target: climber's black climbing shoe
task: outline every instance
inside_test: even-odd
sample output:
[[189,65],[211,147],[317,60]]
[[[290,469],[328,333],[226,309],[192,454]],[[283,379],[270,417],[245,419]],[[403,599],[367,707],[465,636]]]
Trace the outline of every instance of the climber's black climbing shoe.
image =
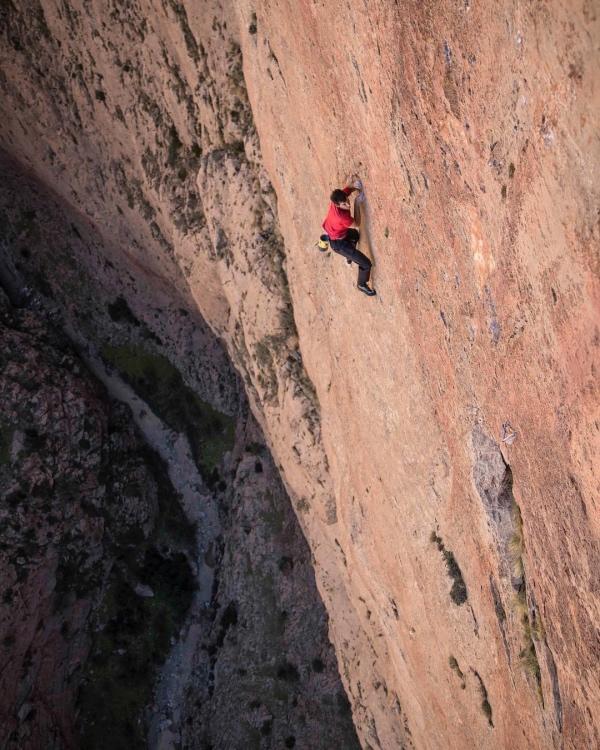
[[360,291],[364,293],[368,296],[374,296],[376,295],[376,291],[368,286],[368,284],[358,284],[357,287]]

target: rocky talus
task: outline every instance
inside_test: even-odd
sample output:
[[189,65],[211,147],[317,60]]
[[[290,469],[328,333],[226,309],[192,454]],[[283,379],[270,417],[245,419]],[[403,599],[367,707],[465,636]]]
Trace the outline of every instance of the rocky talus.
[[[5,2],[0,11],[2,271],[11,284],[36,290],[55,322],[128,378],[194,444],[195,431],[184,410],[164,407],[165,390],[148,388],[147,373],[179,372],[178,382],[232,417],[240,404],[230,358],[270,449],[307,542],[357,733],[363,748],[585,748],[598,746],[599,580],[600,329],[599,55],[600,9],[594,0],[501,3],[357,3],[263,0],[73,4],[67,0]],[[218,613],[192,665],[195,678],[208,680],[195,709],[191,696],[185,697],[186,736],[231,743],[206,706],[211,688],[219,706],[243,705],[256,742],[314,742],[295,726],[288,736],[264,707],[244,702],[249,675],[222,693],[235,671],[232,643],[244,623],[254,644],[259,621],[277,633],[276,644],[294,651],[278,620],[254,619],[249,601],[238,606],[240,558],[225,546],[219,554],[233,572],[220,576],[211,607]],[[374,300],[354,290],[356,268],[314,248],[329,193],[350,172],[360,172],[366,191],[361,247],[374,258]],[[196,458],[212,493],[230,470],[264,498],[248,455],[232,452],[227,471],[198,438]],[[220,522],[232,545],[250,511],[244,494],[227,487]],[[289,705],[303,679],[319,684],[302,653],[280,668]],[[288,614],[285,560],[273,589]],[[263,547],[293,559],[251,532],[256,556]],[[270,693],[272,674],[264,672],[259,694]]]
[[2,292],[0,397],[2,403],[0,471],[0,541],[2,598],[0,603],[2,748],[20,748],[98,746],[99,732],[127,733],[132,747],[138,745],[137,714],[150,699],[155,663],[165,656],[189,605],[194,582],[189,557],[193,535],[161,462],[142,442],[127,407],[108,400],[102,387],[90,375],[65,338],[32,312],[14,307]]

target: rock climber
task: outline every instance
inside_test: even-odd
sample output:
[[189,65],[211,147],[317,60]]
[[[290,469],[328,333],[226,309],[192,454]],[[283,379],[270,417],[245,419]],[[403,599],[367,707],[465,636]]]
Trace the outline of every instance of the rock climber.
[[358,178],[354,177],[349,180],[353,184],[340,189],[336,189],[331,193],[329,211],[322,225],[328,237],[331,248],[337,253],[345,257],[349,263],[355,262],[359,266],[357,286],[359,290],[369,296],[374,296],[377,292],[368,285],[372,264],[369,258],[357,249],[356,245],[360,236],[358,229],[361,220],[360,211],[355,204],[355,218],[351,214],[349,198],[353,192],[359,192],[358,201],[362,195],[362,183]]

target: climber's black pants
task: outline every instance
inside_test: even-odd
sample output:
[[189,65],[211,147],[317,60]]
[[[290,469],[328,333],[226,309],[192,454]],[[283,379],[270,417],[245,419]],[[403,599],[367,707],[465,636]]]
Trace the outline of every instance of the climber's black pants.
[[358,277],[358,285],[364,285],[369,281],[372,264],[369,258],[356,248],[356,243],[358,239],[358,231],[350,229],[345,238],[337,240],[330,240],[330,245],[333,250],[359,266]]

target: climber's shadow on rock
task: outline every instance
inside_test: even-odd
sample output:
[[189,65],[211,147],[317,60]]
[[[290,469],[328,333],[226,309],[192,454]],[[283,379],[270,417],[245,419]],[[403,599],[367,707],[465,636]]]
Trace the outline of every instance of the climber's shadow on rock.
[[370,260],[372,265],[371,270],[371,279],[373,279],[376,264],[372,244],[370,238],[370,224],[369,209],[365,192],[363,187],[354,200],[353,212],[355,224],[360,228],[360,232],[356,232],[357,240],[361,252],[367,256]]

